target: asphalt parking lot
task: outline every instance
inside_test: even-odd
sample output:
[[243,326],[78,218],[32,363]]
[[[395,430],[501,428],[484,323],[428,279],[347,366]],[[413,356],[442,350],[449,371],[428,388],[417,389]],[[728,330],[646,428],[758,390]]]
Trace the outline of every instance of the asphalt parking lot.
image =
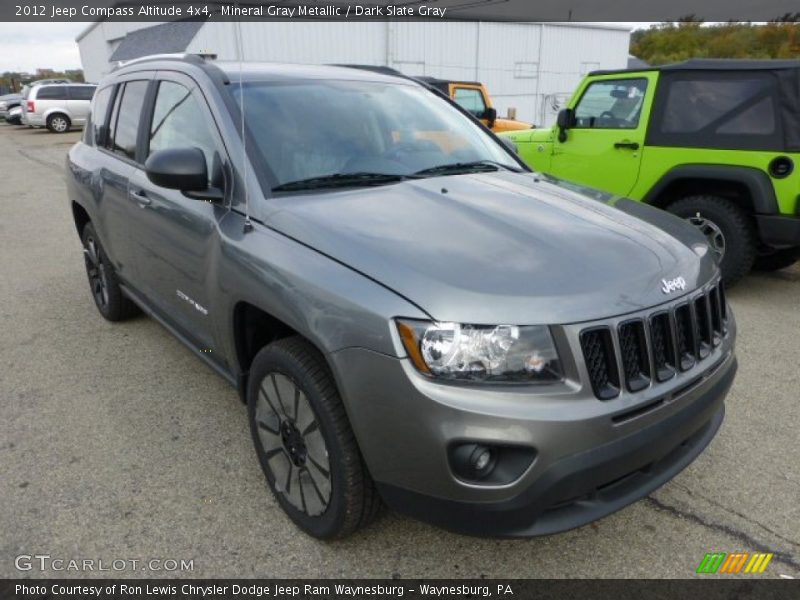
[[141,571],[141,567],[101,574],[122,576],[261,577],[691,577],[706,552],[760,551],[776,553],[764,576],[800,578],[800,368],[800,268],[750,276],[728,294],[739,322],[739,374],[727,402],[727,417],[719,434],[699,460],[651,497],[597,523],[561,535],[527,540],[478,539],[456,535],[393,513],[385,513],[374,526],[342,542],[320,543],[297,531],[268,492],[251,446],[245,411],[235,391],[152,320],[142,317],[115,326],[100,318],[89,294],[79,243],[65,197],[64,156],[80,133],[60,135],[0,124],[1,189],[0,196],[0,552],[0,577],[81,576],[74,571],[17,571],[14,557],[39,553],[62,559],[142,560],[193,560],[192,572]]

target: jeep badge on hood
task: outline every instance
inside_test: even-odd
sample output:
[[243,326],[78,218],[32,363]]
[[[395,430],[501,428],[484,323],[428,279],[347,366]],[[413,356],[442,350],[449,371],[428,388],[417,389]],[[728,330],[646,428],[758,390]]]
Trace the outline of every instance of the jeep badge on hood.
[[680,276],[670,280],[662,279],[662,292],[665,294],[669,294],[674,292],[677,290],[684,290],[686,287],[686,282],[683,277]]

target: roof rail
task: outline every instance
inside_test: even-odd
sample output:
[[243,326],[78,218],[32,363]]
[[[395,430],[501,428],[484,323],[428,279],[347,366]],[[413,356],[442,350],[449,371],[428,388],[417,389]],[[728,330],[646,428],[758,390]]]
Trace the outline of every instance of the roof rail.
[[118,61],[112,72],[129,65],[153,61],[171,60],[187,62],[198,64],[205,62],[204,58],[216,58],[216,55],[206,54],[180,53],[164,53],[162,54],[156,54],[148,55],[124,61]]

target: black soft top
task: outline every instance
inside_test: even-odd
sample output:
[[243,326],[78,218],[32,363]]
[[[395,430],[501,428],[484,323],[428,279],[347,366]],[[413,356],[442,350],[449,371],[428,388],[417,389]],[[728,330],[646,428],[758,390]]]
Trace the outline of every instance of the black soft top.
[[604,75],[608,74],[662,71],[670,72],[681,71],[728,71],[751,70],[770,70],[774,71],[800,69],[800,60],[779,60],[721,59],[691,59],[683,62],[657,66],[650,66],[642,68],[630,68],[614,70],[599,70],[591,72],[590,75]]

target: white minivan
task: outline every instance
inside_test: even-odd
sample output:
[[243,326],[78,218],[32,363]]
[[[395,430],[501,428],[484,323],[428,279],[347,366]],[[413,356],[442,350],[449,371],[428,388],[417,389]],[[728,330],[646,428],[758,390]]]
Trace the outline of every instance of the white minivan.
[[69,131],[71,127],[84,127],[90,108],[90,104],[96,88],[95,84],[46,84],[36,85],[29,88],[22,104],[23,110],[22,122],[33,127],[47,127],[51,132],[62,133]]

